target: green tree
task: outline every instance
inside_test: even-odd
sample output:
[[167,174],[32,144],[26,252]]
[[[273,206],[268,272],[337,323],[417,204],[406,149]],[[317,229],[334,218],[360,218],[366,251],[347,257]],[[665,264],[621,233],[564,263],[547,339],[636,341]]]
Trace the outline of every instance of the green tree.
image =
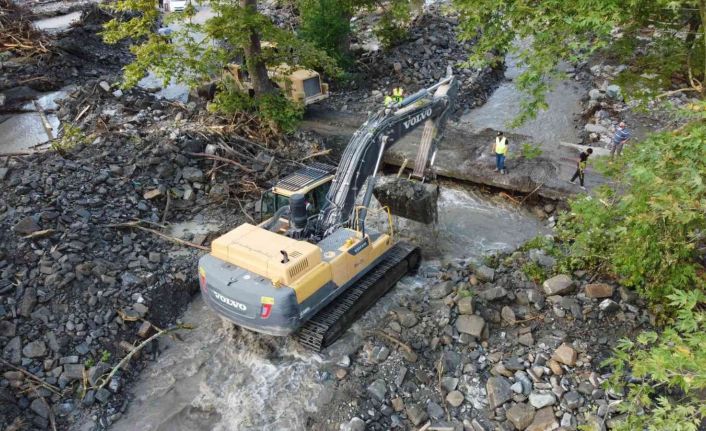
[[[686,86],[677,91],[705,93],[703,82],[706,75],[706,35],[704,31],[706,20],[706,0],[551,0],[531,2],[526,0],[453,0],[461,16],[460,22],[463,40],[476,40],[470,62],[476,65],[498,64],[507,52],[515,52],[526,69],[516,80],[518,87],[528,94],[517,124],[535,115],[537,110],[546,108],[545,95],[551,78],[560,75],[557,67],[562,60],[574,63],[588,59],[598,50],[607,50],[609,54],[632,56],[641,42],[646,53],[638,66],[642,69],[629,80],[639,86],[638,81],[650,80],[643,77],[647,65],[664,76],[660,87],[669,88],[675,78],[685,82]],[[654,29],[654,39],[646,44],[640,39],[648,25]],[[528,46],[519,47],[517,40],[524,41]],[[618,38],[616,30],[622,35]]]
[[[106,6],[115,11],[131,13],[132,18],[126,19],[116,18],[106,23],[103,34],[106,42],[113,43],[126,39],[134,41],[131,50],[135,55],[135,60],[125,68],[123,86],[132,87],[149,72],[153,72],[166,84],[173,79],[186,83],[193,87],[220,80],[214,107],[224,112],[255,111],[284,129],[292,129],[296,123],[292,117],[301,117],[303,109],[292,105],[275,87],[268,77],[268,67],[274,67],[284,63],[306,67],[334,76],[339,72],[335,63],[326,53],[308,42],[298,38],[290,31],[278,28],[269,18],[258,12],[256,0],[212,0],[207,3],[214,15],[204,20],[198,20],[196,7],[191,5],[182,13],[171,14],[167,20],[179,26],[169,37],[158,34],[157,29],[160,16],[155,0],[119,0]],[[250,100],[238,94],[230,84],[220,79],[225,66],[243,58],[251,81],[254,98]],[[267,41],[277,49],[265,49],[260,41]]]

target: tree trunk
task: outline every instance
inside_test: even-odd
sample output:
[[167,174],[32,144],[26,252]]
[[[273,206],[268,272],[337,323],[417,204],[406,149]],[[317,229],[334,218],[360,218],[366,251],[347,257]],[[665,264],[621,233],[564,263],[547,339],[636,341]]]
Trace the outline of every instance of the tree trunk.
[[[250,43],[244,47],[245,60],[247,65],[250,78],[255,96],[273,92],[274,89],[269,79],[266,65],[261,56],[261,49],[260,38],[256,28],[250,27]],[[243,8],[251,8],[253,13],[257,13],[257,0],[240,0],[240,6]]]

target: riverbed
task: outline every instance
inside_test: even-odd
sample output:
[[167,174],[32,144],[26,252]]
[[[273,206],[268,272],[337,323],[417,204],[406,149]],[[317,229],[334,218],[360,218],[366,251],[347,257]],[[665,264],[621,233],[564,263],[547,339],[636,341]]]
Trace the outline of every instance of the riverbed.
[[[162,338],[164,352],[158,360],[147,367],[131,390],[135,397],[124,416],[113,426],[113,430],[171,431],[222,430],[307,430],[307,418],[324,409],[332,394],[333,377],[324,370],[358,348],[366,331],[374,327],[401,296],[424,295],[431,282],[424,276],[426,268],[438,266],[440,260],[451,259],[463,261],[478,260],[490,253],[511,250],[530,238],[547,232],[543,224],[524,209],[502,199],[470,188],[448,184],[442,187],[439,202],[439,223],[436,229],[404,220],[395,220],[399,238],[419,244],[425,251],[425,261],[417,274],[405,277],[375,306],[359,319],[340,340],[320,355],[303,349],[294,339],[269,337],[239,329],[217,317],[200,298],[195,299],[181,320],[196,325],[194,330],[182,332],[182,342]],[[373,226],[383,227],[384,216],[373,220]]]

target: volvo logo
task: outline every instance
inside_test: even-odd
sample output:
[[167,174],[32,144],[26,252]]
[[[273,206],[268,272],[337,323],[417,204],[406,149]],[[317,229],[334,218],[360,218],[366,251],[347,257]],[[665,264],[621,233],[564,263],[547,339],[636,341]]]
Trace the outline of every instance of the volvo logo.
[[247,309],[246,305],[243,304],[239,302],[226,297],[219,293],[214,291],[212,291],[213,295],[219,300],[224,303],[238,309],[242,311],[246,311]]
[[428,108],[424,111],[414,116],[403,122],[405,129],[409,129],[409,128],[430,117],[432,113],[432,107]]

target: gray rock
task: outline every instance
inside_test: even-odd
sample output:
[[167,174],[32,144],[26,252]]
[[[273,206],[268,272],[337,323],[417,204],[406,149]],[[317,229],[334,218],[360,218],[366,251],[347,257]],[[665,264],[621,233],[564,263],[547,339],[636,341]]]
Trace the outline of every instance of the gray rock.
[[519,403],[514,405],[509,409],[507,410],[506,415],[507,419],[514,425],[515,429],[520,431],[524,430],[531,424],[535,414],[535,409],[531,406],[524,403]]
[[511,399],[512,395],[511,385],[505,377],[495,376],[488,379],[486,386],[490,410],[493,410],[498,407],[499,407],[507,401]]
[[111,92],[111,88],[110,84],[106,81],[101,81],[100,80],[99,85],[103,90],[107,92]]
[[182,177],[186,180],[190,182],[199,182],[203,181],[204,177],[204,173],[200,169],[192,167],[185,167],[182,171]]
[[563,401],[567,409],[571,410],[575,410],[581,405],[582,399],[581,395],[575,391],[570,391],[564,394]]
[[540,409],[544,407],[554,405],[556,402],[556,397],[553,393],[549,392],[539,393],[541,392],[532,392],[529,396],[529,401],[532,406],[537,409]]
[[107,403],[111,395],[110,391],[107,389],[103,388],[96,390],[95,397],[96,399],[103,404]]
[[439,283],[433,286],[429,291],[429,295],[431,299],[440,299],[445,297],[452,292],[455,285],[454,281],[447,281],[445,282]]
[[416,404],[407,404],[405,408],[406,413],[408,418],[415,426],[418,426],[428,419],[428,415],[425,409],[421,405],[414,403]]
[[109,365],[103,362],[98,362],[95,366],[91,367],[88,371],[88,379],[92,386],[97,386],[100,382],[101,377],[105,374],[109,372],[111,369]]
[[600,100],[604,98],[604,96],[602,92],[598,89],[591,89],[589,92],[589,98],[592,100]]
[[357,417],[353,417],[348,423],[341,425],[340,430],[343,431],[364,431],[365,429],[365,422],[361,419]]
[[556,266],[556,259],[552,257],[547,255],[543,250],[535,249],[529,250],[529,257],[532,261],[545,268],[550,269]]
[[13,229],[17,234],[22,235],[28,235],[37,231],[41,230],[41,227],[37,224],[33,218],[28,216],[22,219],[14,225]]
[[84,364],[65,364],[64,367],[64,371],[62,375],[69,380],[79,380],[83,378],[83,373],[85,369]]
[[588,133],[595,133],[601,135],[608,135],[610,134],[608,129],[603,126],[596,124],[589,123],[584,126],[584,130]]
[[513,325],[516,323],[516,319],[514,311],[508,306],[504,306],[501,310],[501,316],[503,320],[507,323],[511,325]]
[[621,90],[620,86],[616,85],[609,85],[606,90],[606,96],[614,100],[621,100],[623,99]]
[[457,319],[455,324],[456,328],[459,332],[468,334],[473,336],[480,339],[485,323],[483,318],[479,316],[475,315],[460,315]]
[[47,347],[45,343],[41,340],[37,340],[27,344],[22,350],[23,356],[30,358],[35,358],[45,356],[47,352]]
[[418,319],[415,313],[410,310],[406,308],[400,308],[395,310],[398,319],[400,324],[406,328],[410,328],[414,326],[418,323]]
[[556,295],[561,295],[565,294],[570,293],[574,290],[575,284],[573,280],[569,276],[564,274],[560,274],[547,280],[543,283],[543,290],[545,294],[549,296]]
[[49,419],[50,410],[46,401],[42,398],[35,398],[30,405],[30,409],[35,413],[41,417],[45,419]]
[[459,382],[459,378],[449,377],[442,377],[440,382],[441,386],[447,393],[453,391],[457,388]]
[[367,387],[367,392],[376,399],[381,402],[385,399],[385,397],[387,390],[386,385],[383,379],[376,380]]
[[616,302],[611,299],[604,299],[599,305],[599,309],[604,312],[607,313],[614,313],[620,311],[620,307]]
[[5,337],[10,338],[15,336],[16,334],[16,326],[15,324],[11,322],[6,320],[2,320],[1,322],[0,320],[0,337]]
[[446,398],[447,402],[454,407],[458,407],[463,403],[464,399],[464,395],[460,391],[454,390],[449,393]]
[[25,291],[21,300],[19,310],[19,314],[24,317],[29,318],[31,317],[32,310],[33,310],[37,302],[37,296],[35,288],[29,286]]
[[479,297],[488,301],[492,301],[504,298],[507,294],[507,290],[502,287],[493,287],[482,291],[479,293]]
[[91,390],[87,391],[86,394],[81,402],[84,407],[91,407],[95,402],[95,391],[91,389]]
[[13,364],[17,365],[21,363],[22,348],[22,344],[20,336],[16,336],[7,343],[3,349],[3,358]]
[[516,382],[511,386],[511,390],[516,393],[519,394],[523,393],[523,388],[521,383],[520,382]]
[[480,281],[491,282],[494,280],[495,274],[495,270],[484,265],[482,265],[475,269],[475,273],[477,277]]
[[457,305],[459,314],[473,314],[474,312],[473,299],[472,297],[463,297],[458,301]]
[[445,417],[445,411],[441,406],[436,403],[432,401],[430,401],[427,405],[427,412],[429,416],[433,419],[437,419],[437,420],[442,418]]

